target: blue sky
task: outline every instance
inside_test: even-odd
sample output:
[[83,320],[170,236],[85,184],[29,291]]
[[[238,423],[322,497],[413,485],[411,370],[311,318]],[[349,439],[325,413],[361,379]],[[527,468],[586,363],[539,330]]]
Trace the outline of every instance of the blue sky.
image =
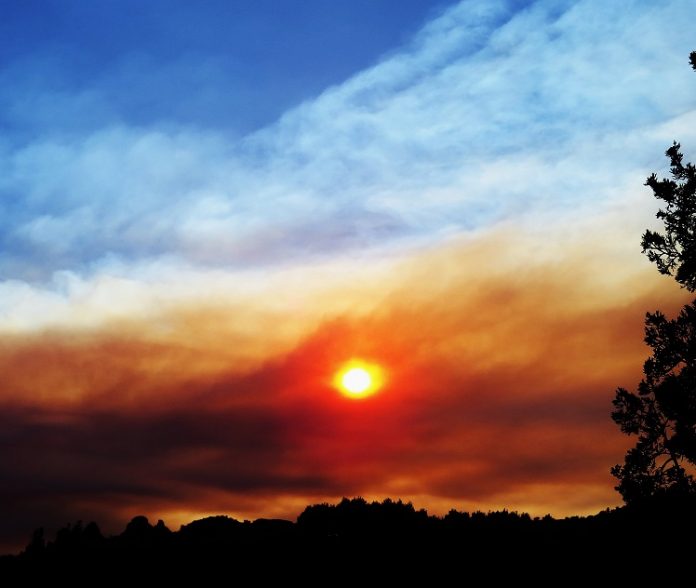
[[[603,3],[596,0],[523,2],[467,0],[461,3],[389,2],[267,2],[211,2],[200,5],[172,2],[5,2],[0,70],[0,230],[0,274],[5,290],[29,288],[46,294],[60,291],[66,274],[88,282],[103,274],[140,275],[143,267],[234,272],[310,263],[343,254],[371,259],[432,245],[456,235],[475,235],[506,223],[533,227],[591,218],[631,204],[647,171],[665,168],[660,153],[676,137],[687,146],[693,135],[695,80],[685,62],[693,44],[688,1]],[[653,214],[646,203],[644,219]]]
[[156,124],[191,125],[242,134],[270,123],[288,109],[349,77],[409,40],[428,18],[440,13],[446,3],[413,0],[372,2],[367,0],[308,1],[244,0],[197,3],[156,0],[145,2],[130,0],[97,2],[34,0],[25,2],[3,1],[0,28],[0,52],[3,64],[2,121],[4,129],[14,133],[74,132],[117,123],[140,126]]

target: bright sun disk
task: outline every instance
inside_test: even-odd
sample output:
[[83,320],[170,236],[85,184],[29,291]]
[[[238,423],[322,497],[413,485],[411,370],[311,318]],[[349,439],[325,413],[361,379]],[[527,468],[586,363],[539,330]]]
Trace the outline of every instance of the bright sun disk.
[[356,393],[358,394],[363,392],[371,385],[371,378],[368,372],[362,368],[357,367],[350,369],[344,373],[341,380],[344,388],[352,393]]
[[384,381],[383,371],[379,366],[356,360],[353,360],[343,365],[334,378],[334,385],[344,396],[355,399],[361,399],[372,395],[380,389]]

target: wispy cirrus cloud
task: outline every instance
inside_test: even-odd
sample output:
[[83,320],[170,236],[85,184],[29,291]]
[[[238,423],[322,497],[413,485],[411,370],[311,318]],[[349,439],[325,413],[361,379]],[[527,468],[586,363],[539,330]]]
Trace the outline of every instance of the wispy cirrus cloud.
[[688,23],[678,16],[687,8],[680,0],[656,7],[641,2],[600,5],[590,0],[576,3],[533,3],[519,11],[513,2],[462,2],[429,24],[410,43],[372,67],[284,115],[275,125],[241,139],[194,128],[111,126],[83,135],[37,137],[22,147],[5,145],[2,168],[2,273],[7,278],[44,282],[55,271],[68,269],[88,274],[110,256],[128,262],[168,256],[203,265],[232,266],[285,263],[299,256],[323,256],[338,251],[379,247],[489,226],[502,219],[549,213],[560,215],[614,200],[618,186],[634,185],[675,133],[669,122],[682,117],[682,139],[690,139],[695,84],[683,64],[691,43]]

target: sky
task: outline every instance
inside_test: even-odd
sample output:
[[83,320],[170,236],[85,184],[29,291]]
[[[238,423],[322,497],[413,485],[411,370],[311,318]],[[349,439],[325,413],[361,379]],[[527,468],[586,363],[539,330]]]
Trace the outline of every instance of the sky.
[[[696,159],[696,79],[687,62],[696,45],[689,1],[511,0],[420,1],[412,0],[237,0],[230,2],[0,0],[0,493],[0,551],[19,549],[38,525],[53,529],[74,520],[97,520],[106,532],[117,532],[135,514],[163,520],[172,528],[201,516],[224,513],[239,518],[296,517],[305,505],[353,496],[402,498],[430,511],[507,509],[559,516],[591,513],[621,503],[609,471],[631,443],[609,419],[616,386],[636,387],[647,352],[641,336],[645,311],[679,309],[687,294],[640,255],[640,235],[655,224],[656,203],[643,182],[650,173],[666,174],[665,149],[679,139],[688,160]],[[385,373],[384,386],[368,399],[348,399],[334,388],[335,373],[351,359],[377,364]]]

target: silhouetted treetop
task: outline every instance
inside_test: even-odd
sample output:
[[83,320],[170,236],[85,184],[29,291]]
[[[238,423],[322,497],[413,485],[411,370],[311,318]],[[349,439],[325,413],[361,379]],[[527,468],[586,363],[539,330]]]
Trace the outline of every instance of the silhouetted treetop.
[[658,179],[654,173],[645,182],[652,190],[655,197],[664,202],[666,206],[658,211],[657,217],[663,221],[664,233],[647,230],[642,237],[642,248],[650,260],[655,263],[662,274],[671,275],[684,287],[691,291],[696,290],[696,167],[690,163],[683,164],[683,155],[680,151],[680,144],[675,142],[666,152],[671,162],[670,167],[672,179]]

